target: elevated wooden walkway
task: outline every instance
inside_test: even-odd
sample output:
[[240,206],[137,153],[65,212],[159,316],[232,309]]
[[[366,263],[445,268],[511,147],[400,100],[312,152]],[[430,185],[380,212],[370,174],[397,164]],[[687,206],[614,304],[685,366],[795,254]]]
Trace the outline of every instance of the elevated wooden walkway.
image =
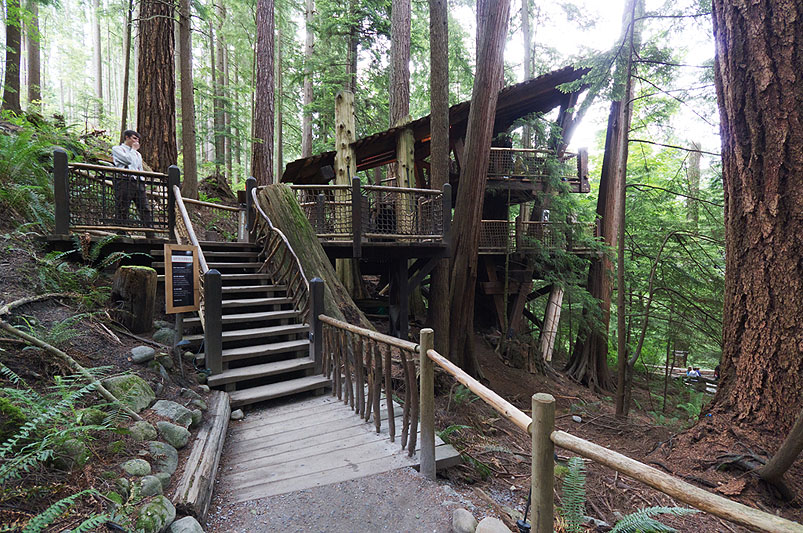
[[[226,492],[231,501],[240,502],[336,483],[406,467],[419,467],[419,451],[412,457],[397,443],[389,442],[387,425],[377,434],[372,423],[360,419],[348,405],[334,397],[326,395],[308,398],[277,406],[265,405],[250,412],[246,419],[231,423],[218,477],[219,481],[217,489]],[[436,438],[436,456],[438,468],[446,468],[460,462],[460,455],[449,445]],[[399,407],[397,425],[401,425],[402,411]],[[383,411],[383,421],[388,413]]]

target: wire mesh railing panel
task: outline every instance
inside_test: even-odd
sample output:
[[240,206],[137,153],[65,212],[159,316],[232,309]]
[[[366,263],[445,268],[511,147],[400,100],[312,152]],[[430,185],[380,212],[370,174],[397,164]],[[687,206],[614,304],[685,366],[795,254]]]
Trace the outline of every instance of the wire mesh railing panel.
[[443,228],[443,199],[441,191],[375,186],[365,186],[360,190],[367,202],[367,212],[363,210],[364,231],[366,237],[373,238],[394,237],[413,240],[438,240],[442,238]]
[[515,232],[514,223],[506,220],[481,220],[479,248],[479,252],[488,252],[505,253],[511,245],[511,231]]
[[318,236],[325,240],[350,240],[352,235],[352,211],[351,186],[293,186],[292,188],[296,196],[296,200]]
[[206,241],[238,242],[241,214],[239,209],[234,210],[226,206],[216,207],[189,202],[185,199],[190,218],[199,240]]
[[138,228],[145,230],[168,231],[168,186],[167,175],[147,172],[133,172],[115,168],[76,163],[69,165],[68,178],[68,186],[70,221],[71,226]]
[[579,180],[574,153],[565,153],[560,161],[556,158],[554,152],[549,150],[501,148],[491,148],[490,153],[488,171],[488,177],[494,179],[519,179],[542,180],[554,175],[565,181],[575,181]]

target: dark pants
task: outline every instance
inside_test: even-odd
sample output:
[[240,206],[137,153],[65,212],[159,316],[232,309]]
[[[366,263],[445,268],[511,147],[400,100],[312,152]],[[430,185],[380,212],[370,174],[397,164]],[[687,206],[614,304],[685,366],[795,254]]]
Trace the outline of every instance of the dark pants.
[[130,224],[130,203],[134,201],[140,220],[140,224],[144,227],[152,227],[152,211],[146,193],[146,187],[145,183],[132,176],[127,176],[116,179],[114,184],[115,198],[115,215],[119,224],[124,225]]

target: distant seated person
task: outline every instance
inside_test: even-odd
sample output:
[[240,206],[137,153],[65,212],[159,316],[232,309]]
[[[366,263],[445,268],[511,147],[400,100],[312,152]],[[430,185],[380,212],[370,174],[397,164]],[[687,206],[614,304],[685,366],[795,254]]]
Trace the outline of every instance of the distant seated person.
[[719,380],[720,376],[720,366],[721,365],[717,364],[714,370],[714,378],[715,380]]
[[[141,225],[146,228],[152,226],[152,213],[150,204],[147,198],[145,176],[122,174],[117,176],[114,182],[116,223],[125,226],[130,226],[130,203],[134,202],[138,213]],[[142,158],[138,151],[140,144],[140,134],[133,130],[126,130],[123,135],[124,139],[123,143],[112,148],[112,154],[115,167],[138,171],[143,171]]]

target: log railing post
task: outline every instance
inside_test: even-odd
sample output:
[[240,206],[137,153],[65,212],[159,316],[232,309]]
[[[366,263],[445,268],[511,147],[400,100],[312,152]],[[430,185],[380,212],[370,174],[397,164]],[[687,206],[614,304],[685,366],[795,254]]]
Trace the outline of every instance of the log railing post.
[[173,239],[176,219],[175,199],[174,190],[174,186],[180,187],[180,170],[176,165],[172,165],[168,168],[167,191],[167,205],[168,227],[168,239]]
[[69,221],[70,215],[68,173],[69,173],[67,152],[62,149],[58,148],[54,150],[54,179],[55,213],[55,233],[61,235],[65,235],[69,234]]
[[324,304],[324,283],[321,278],[315,277],[309,281],[311,297],[310,342],[310,347],[311,355],[314,361],[314,370],[315,374],[320,374],[323,370],[323,324],[318,317],[325,313]]
[[530,429],[532,440],[531,473],[532,519],[534,533],[553,533],[553,527],[554,445],[550,437],[554,429],[555,407],[555,399],[551,395],[542,393],[532,395],[532,423]]
[[320,234],[322,233],[326,233],[325,228],[325,196],[323,193],[319,193],[316,197],[316,208],[315,227],[316,233]]
[[450,184],[446,183],[443,187],[442,192],[442,229],[443,241],[447,248],[447,254],[451,255],[449,252],[451,240],[451,226],[452,204],[452,193]]
[[249,233],[249,241],[252,243],[256,236],[253,233],[255,221],[255,207],[253,204],[253,196],[252,192],[256,185],[256,180],[253,176],[246,179],[246,195],[247,229]]
[[210,269],[204,275],[204,338],[205,362],[212,375],[218,374],[223,371],[222,360],[222,280],[220,272],[215,269]]
[[434,331],[429,328],[425,328],[420,331],[419,349],[420,367],[420,416],[421,438],[420,465],[420,472],[424,477],[432,480],[436,478],[435,440],[434,417],[434,363],[427,354],[427,350],[434,349]]
[[352,181],[351,197],[352,221],[353,253],[353,258],[361,258],[362,225],[362,206],[361,183],[359,178],[354,177]]

